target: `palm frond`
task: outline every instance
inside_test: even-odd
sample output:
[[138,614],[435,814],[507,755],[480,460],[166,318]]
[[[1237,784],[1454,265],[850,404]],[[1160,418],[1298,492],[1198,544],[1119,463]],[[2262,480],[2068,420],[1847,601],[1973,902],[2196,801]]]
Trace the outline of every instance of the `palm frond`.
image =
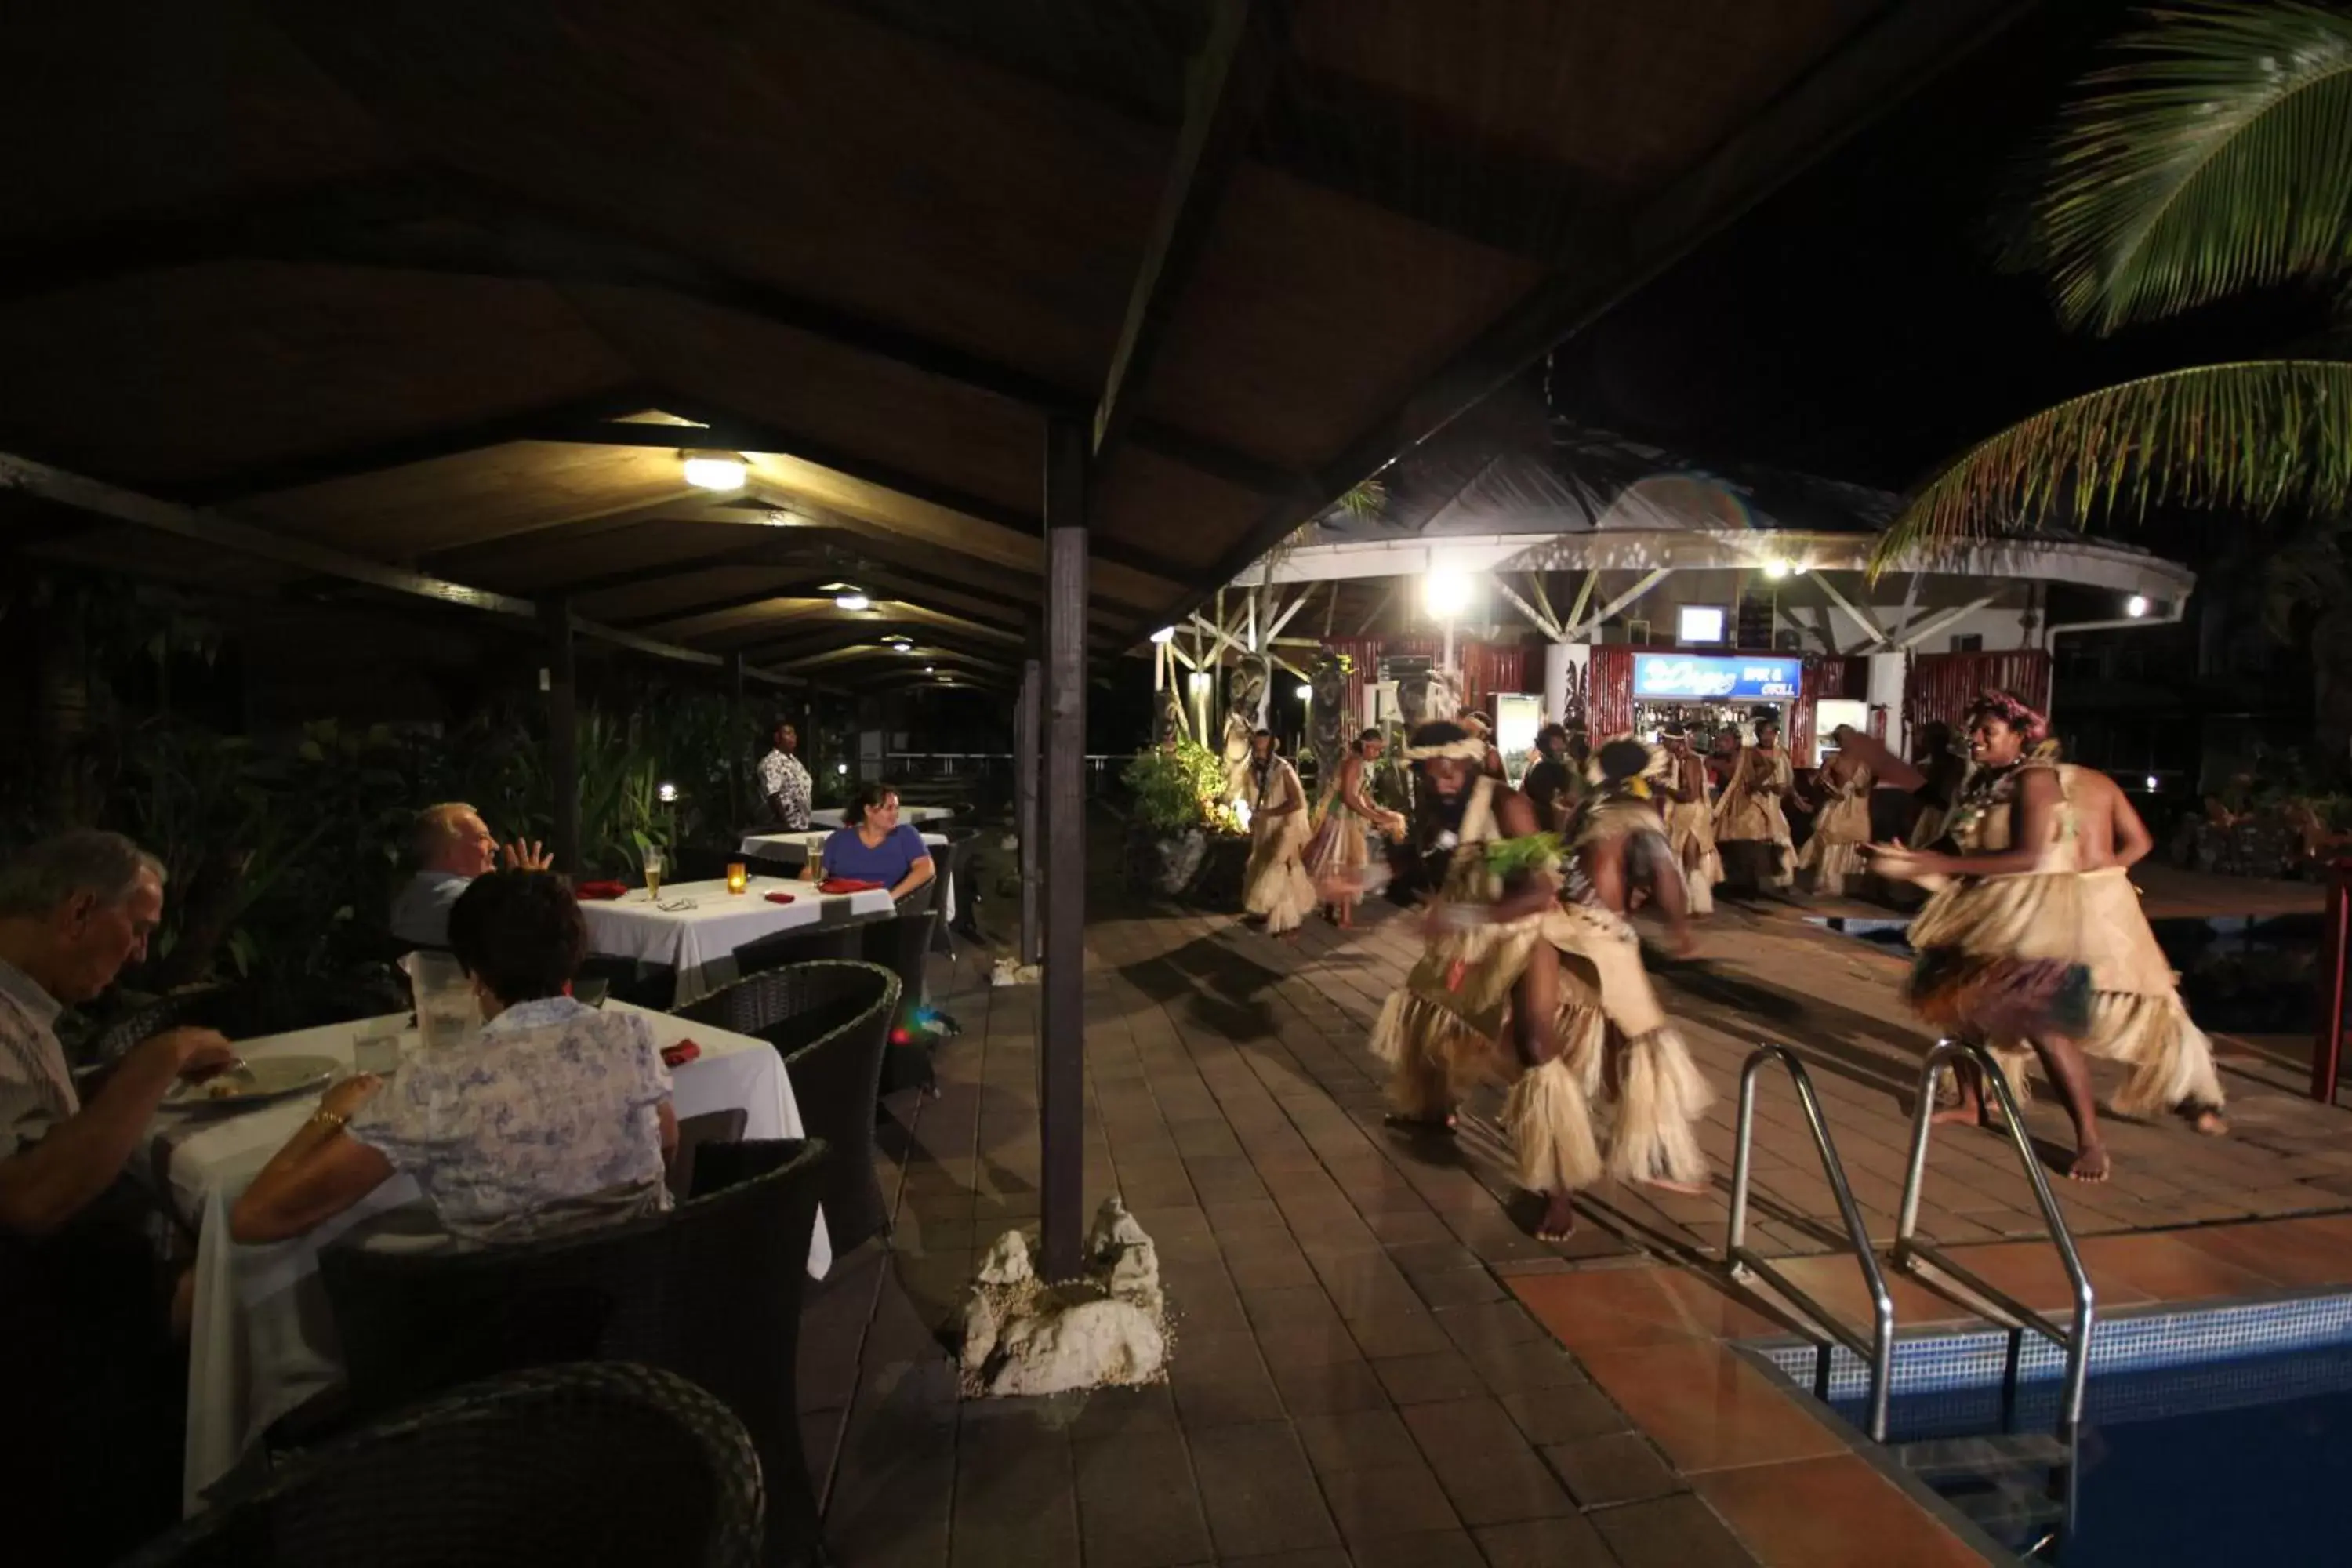
[[2207,2],[2151,13],[2147,27],[2118,41],[2122,60],[2091,76],[2063,117],[2035,209],[2031,258],[2050,273],[2061,314],[2070,325],[2107,332],[2129,322],[2165,316],[2247,288],[2339,272],[2352,258],[2352,14],[2292,0],[2252,4]]
[[2190,368],[2129,382],[2065,402],[1998,433],[1972,448],[1925,485],[1881,535],[1872,558],[1874,574],[1915,549],[2053,525],[2084,527],[2095,518],[2171,504],[2259,517],[2293,504],[2326,515],[2342,515],[2352,502],[2352,362],[2301,360],[2249,362]]

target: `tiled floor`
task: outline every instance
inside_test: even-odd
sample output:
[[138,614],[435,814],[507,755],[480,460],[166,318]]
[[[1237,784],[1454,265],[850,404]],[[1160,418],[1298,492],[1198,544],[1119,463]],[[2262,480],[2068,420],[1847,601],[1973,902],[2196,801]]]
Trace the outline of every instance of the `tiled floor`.
[[[1458,1140],[1405,1141],[1383,1129],[1378,1067],[1361,1047],[1370,1018],[1414,952],[1402,921],[1276,944],[1218,915],[1132,907],[1100,888],[1088,933],[1087,1183],[1090,1200],[1118,1191],[1158,1242],[1178,1323],[1168,1387],[961,1405],[939,1330],[953,1314],[978,1247],[1036,1213],[1034,990],[986,988],[982,952],[941,969],[933,992],[966,1029],[939,1053],[940,1098],[895,1103],[887,1138],[898,1235],[845,1260],[810,1307],[801,1389],[813,1463],[829,1484],[828,1535],[845,1564],[1622,1564],[1969,1561],[1967,1547],[1721,1341],[1783,1328],[1759,1298],[1734,1300],[1699,1270],[1722,1242],[1723,1194],[1662,1198],[1606,1187],[1591,1195],[1582,1233],[1559,1248],[1531,1239],[1490,1120],[1471,1114]],[[2352,1221],[2338,1217],[2133,1237],[2153,1226],[2345,1208],[2347,1115],[2307,1104],[2251,1058],[2229,1073],[2238,1133],[2217,1142],[2167,1126],[2116,1125],[2116,1182],[2061,1194],[2107,1301],[2254,1291],[2352,1275]],[[1717,916],[1696,962],[1663,966],[1667,1000],[1720,1096],[1704,1136],[1727,1167],[1737,1068],[1759,1037],[1798,1044],[1810,1064],[1874,1233],[1891,1229],[1921,1037],[1901,1017],[1884,956],[1774,908]],[[1755,1238],[1839,1310],[1860,1310],[1859,1270],[1835,1248],[1834,1209],[1784,1081],[1768,1080],[1759,1103]],[[2005,1142],[1948,1131],[1935,1143],[1925,1227],[1948,1243],[2000,1243],[2038,1233],[2039,1216]],[[1979,1247],[1984,1271],[2031,1295],[2046,1294],[2047,1247]],[[1948,1301],[1898,1279],[1903,1321],[1958,1315]],[[2063,1122],[2044,1106],[2029,1117],[2037,1137],[2062,1143]]]

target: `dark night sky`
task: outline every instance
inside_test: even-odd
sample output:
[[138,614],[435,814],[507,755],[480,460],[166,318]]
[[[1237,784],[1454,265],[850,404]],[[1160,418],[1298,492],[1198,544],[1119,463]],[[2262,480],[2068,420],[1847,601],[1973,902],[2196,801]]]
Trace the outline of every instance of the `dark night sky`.
[[1554,393],[1561,414],[1681,449],[1701,462],[1746,460],[1904,489],[1971,440],[2058,400],[2130,375],[2261,350],[2316,330],[2325,316],[2319,302],[2305,294],[2257,300],[2101,341],[2061,331],[2039,279],[2000,272],[1991,257],[1991,215],[2062,99],[2129,11],[2101,0],[2053,0],[1558,353]]

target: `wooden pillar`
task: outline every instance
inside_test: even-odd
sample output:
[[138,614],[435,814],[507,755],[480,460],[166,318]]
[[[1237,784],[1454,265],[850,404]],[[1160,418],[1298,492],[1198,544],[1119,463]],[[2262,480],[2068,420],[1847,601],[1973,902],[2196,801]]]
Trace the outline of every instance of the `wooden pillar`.
[[740,650],[727,655],[726,674],[731,741],[728,754],[728,820],[730,826],[761,822],[753,774],[757,758],[765,753],[748,732],[749,716],[746,705],[745,661]]
[[1045,823],[1044,962],[1039,1060],[1043,1277],[1050,1282],[1079,1275],[1083,1234],[1084,964],[1086,865],[1085,734],[1088,553],[1086,512],[1089,432],[1084,421],[1058,416],[1048,422],[1045,447],[1045,656],[1043,665],[1042,819]]
[[1014,748],[1014,789],[1021,888],[1018,959],[1024,964],[1040,963],[1040,928],[1038,807],[1041,681],[1041,661],[1034,658],[1024,660],[1017,700]]
[[548,642],[541,685],[547,695],[548,766],[551,795],[552,824],[550,848],[556,872],[577,879],[581,871],[580,787],[574,654],[570,600],[557,598],[541,601],[539,611]]

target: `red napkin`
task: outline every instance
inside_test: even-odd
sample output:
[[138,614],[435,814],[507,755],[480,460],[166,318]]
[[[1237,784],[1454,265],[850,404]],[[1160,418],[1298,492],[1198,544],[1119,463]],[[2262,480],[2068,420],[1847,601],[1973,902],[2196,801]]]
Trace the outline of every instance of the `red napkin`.
[[620,899],[628,889],[625,884],[617,880],[594,880],[576,884],[574,889],[576,898],[595,900],[607,900]]
[[700,1054],[698,1045],[688,1037],[662,1049],[661,1056],[666,1065],[673,1069],[698,1059]]
[[779,890],[767,892],[763,896],[767,901],[778,904],[789,904],[794,901],[794,894]]
[[880,889],[885,885],[875,881],[846,878],[834,878],[820,883],[819,891],[827,894],[843,894]]

